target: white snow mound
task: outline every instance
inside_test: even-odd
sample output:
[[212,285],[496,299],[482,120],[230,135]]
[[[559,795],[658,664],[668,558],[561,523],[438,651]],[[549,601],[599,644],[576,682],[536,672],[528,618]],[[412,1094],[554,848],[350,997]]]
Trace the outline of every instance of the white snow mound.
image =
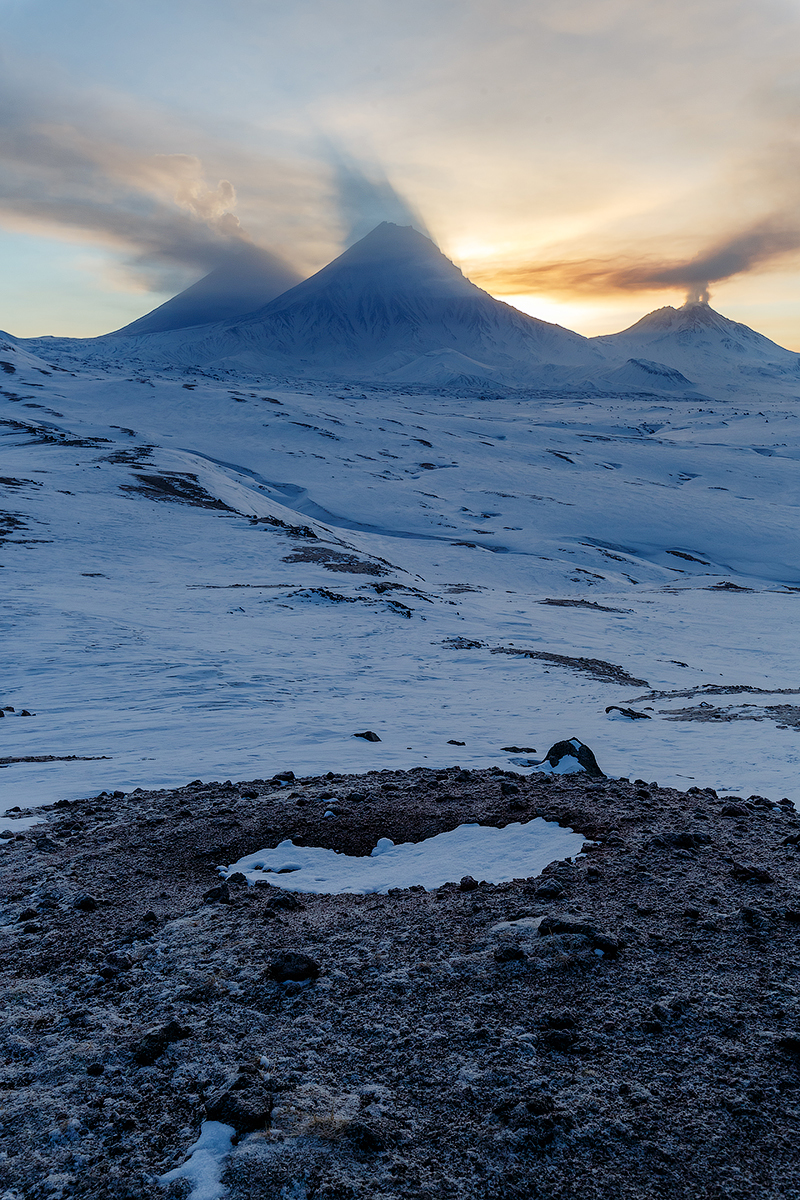
[[538,875],[548,863],[579,854],[585,837],[539,817],[527,823],[512,823],[501,829],[470,823],[420,842],[396,845],[388,838],[380,839],[370,856],[350,856],[324,848],[295,846],[291,840],[284,840],[276,848],[256,851],[221,871],[226,878],[241,871],[251,884],[262,879],[277,887],[294,892],[329,894],[387,893],[389,889],[419,886],[431,890],[467,876],[496,883]]
[[200,1137],[189,1149],[187,1161],[169,1172],[158,1177],[158,1182],[164,1187],[185,1177],[191,1188],[187,1200],[221,1200],[227,1193],[221,1182],[225,1160],[230,1152],[235,1131],[232,1126],[214,1121],[205,1121],[202,1125]]

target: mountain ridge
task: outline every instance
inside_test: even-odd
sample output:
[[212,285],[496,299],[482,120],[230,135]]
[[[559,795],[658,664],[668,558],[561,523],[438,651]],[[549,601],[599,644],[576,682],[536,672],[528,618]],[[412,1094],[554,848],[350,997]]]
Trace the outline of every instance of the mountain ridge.
[[31,351],[72,355],[76,349],[101,359],[110,353],[115,361],[241,371],[286,377],[371,380],[441,387],[505,386],[523,388],[684,394],[697,399],[695,388],[737,392],[766,379],[795,389],[800,375],[800,357],[744,324],[729,319],[702,302],[657,308],[619,333],[590,338],[530,316],[479,288],[424,235],[413,227],[383,222],[319,271],[259,304],[268,290],[294,278],[289,268],[264,251],[244,252],[162,306],[120,330],[94,339],[27,339]]
[[472,283],[430,240],[410,226],[401,227],[385,222],[320,270],[249,315],[203,326],[178,341],[160,333],[137,335],[136,348],[163,354],[174,361],[221,365],[264,362],[265,366],[301,374],[391,374],[432,352],[451,351],[486,365],[491,372],[501,371],[508,381],[533,381],[539,365],[592,366],[603,363],[601,352],[579,334],[533,318],[496,299]]

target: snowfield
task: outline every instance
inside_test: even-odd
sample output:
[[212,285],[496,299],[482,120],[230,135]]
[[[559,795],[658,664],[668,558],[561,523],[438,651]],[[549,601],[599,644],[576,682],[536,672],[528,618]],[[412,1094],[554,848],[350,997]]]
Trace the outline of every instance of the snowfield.
[[[174,786],[195,777],[218,779],[440,765],[524,767],[561,738],[578,737],[593,749],[603,771],[686,789],[696,784],[747,795],[799,799],[800,649],[795,632],[800,590],[797,466],[800,450],[797,396],[783,379],[701,400],[670,392],[589,393],[319,382],[178,367],[138,370],[99,357],[94,344],[39,342],[24,349],[7,339],[0,397],[3,672],[0,785],[5,810],[98,792]],[[633,708],[650,719],[633,719],[608,706]],[[370,729],[382,739],[371,743],[353,735]]]

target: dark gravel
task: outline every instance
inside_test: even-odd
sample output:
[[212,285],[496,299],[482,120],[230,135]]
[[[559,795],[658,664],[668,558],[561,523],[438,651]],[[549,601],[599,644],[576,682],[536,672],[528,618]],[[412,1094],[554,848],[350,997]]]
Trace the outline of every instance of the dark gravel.
[[[0,1071],[4,1116],[0,1138],[0,1195],[12,1200],[106,1197],[145,1200],[188,1194],[183,1183],[162,1190],[155,1177],[180,1163],[207,1116],[222,1117],[239,1131],[224,1179],[230,1200],[539,1200],[707,1197],[722,1200],[800,1196],[797,1166],[800,1101],[800,820],[788,801],[780,811],[759,797],[718,797],[711,790],[682,793],[639,782],[452,770],[255,780],[88,799],[47,809],[48,822],[2,848],[5,1010]],[[570,825],[598,843],[574,864],[554,864],[539,877],[492,886],[478,880],[381,896],[303,896],[230,879],[225,897],[215,866],[286,838],[357,854],[368,854],[379,837],[417,841],[470,820],[499,826],[538,815]],[[333,796],[339,817],[323,818]]]

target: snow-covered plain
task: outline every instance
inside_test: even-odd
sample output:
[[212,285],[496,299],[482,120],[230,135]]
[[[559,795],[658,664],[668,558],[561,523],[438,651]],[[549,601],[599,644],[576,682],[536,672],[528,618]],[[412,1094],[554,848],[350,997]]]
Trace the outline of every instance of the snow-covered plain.
[[[593,749],[604,772],[673,784],[800,799],[800,648],[795,631],[800,592],[797,463],[800,453],[800,407],[787,382],[742,383],[737,392],[700,400],[669,394],[574,394],[298,381],[176,367],[134,372],[52,344],[49,365],[8,341],[0,396],[3,670],[0,704],[16,709],[0,722],[0,758],[87,756],[94,761],[14,762],[0,770],[4,809],[116,789],[169,787],[195,779],[250,779],[289,769],[296,773],[451,765],[520,767],[534,746],[539,758],[559,739],[577,736]],[[629,720],[608,705],[648,712],[650,720]],[[376,744],[352,736],[368,728],[380,734]]]

